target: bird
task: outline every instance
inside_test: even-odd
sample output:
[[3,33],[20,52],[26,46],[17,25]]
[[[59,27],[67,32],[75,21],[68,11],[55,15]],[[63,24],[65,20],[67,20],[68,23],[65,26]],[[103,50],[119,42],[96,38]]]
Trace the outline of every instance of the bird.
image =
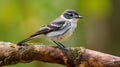
[[42,35],[48,38],[54,42],[59,48],[66,48],[61,42],[66,40],[67,39],[72,35],[75,30],[76,29],[78,20],[83,18],[83,16],[80,16],[76,10],[70,9],[66,9],[60,16],[48,24],[43,26],[37,31],[33,34],[27,38],[17,43],[19,44],[16,45],[22,46],[28,41],[32,40],[32,39],[40,37]]

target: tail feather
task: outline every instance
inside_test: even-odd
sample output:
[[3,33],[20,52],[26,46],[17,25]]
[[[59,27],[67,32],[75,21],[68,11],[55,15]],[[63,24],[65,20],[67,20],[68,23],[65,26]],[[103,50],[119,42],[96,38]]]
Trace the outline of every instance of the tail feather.
[[30,38],[27,38],[17,43],[19,44],[16,44],[20,46],[24,45],[24,43],[31,40],[33,38],[28,37]]

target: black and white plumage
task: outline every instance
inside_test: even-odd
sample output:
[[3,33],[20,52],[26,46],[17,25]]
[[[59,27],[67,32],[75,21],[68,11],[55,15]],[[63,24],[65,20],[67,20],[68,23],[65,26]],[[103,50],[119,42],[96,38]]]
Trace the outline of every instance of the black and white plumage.
[[77,26],[77,22],[79,18],[80,19],[83,17],[79,15],[75,10],[68,9],[64,11],[61,15],[61,16],[56,19],[49,24],[42,27],[35,33],[29,37],[19,42],[17,45],[22,45],[26,42],[32,39],[41,36],[39,35],[44,35],[49,38],[59,46],[62,47],[63,47],[65,46],[60,43],[60,42],[65,40],[70,37]]

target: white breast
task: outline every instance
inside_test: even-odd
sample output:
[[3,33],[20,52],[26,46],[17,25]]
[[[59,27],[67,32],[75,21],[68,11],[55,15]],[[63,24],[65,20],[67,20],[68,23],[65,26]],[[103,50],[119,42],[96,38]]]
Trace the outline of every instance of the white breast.
[[59,42],[63,41],[67,39],[71,36],[74,31],[76,27],[76,24],[71,23],[71,29],[63,35],[58,37],[57,40]]
[[[47,35],[49,38],[57,42],[60,42],[65,40],[71,36],[76,27],[76,23],[72,22],[70,22],[70,25],[72,26],[68,26],[71,28],[68,30],[66,29],[68,29],[68,27],[67,27],[60,31],[55,31],[48,34]],[[66,30],[67,30],[67,33],[66,31],[65,33]]]

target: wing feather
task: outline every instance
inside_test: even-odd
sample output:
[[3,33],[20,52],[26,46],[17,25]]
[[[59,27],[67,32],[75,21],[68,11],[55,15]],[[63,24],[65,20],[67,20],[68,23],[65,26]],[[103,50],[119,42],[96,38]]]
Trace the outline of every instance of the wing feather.
[[67,24],[67,22],[63,21],[61,21],[57,22],[59,21],[54,21],[53,23],[46,25],[38,30],[37,32],[30,36],[31,37],[32,37],[42,34],[46,34],[50,32],[59,30],[64,28]]

